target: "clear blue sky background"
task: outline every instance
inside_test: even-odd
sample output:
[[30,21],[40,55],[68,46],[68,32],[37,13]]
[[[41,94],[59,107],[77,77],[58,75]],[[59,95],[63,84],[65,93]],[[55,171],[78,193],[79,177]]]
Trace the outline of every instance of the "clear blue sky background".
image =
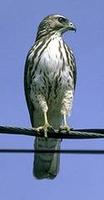
[[[36,0],[4,0],[0,2],[0,125],[7,125],[29,127],[31,126],[25,100],[23,86],[23,77],[24,65],[27,52],[33,43],[35,38],[37,27],[41,19],[45,16],[52,13],[59,13],[63,14],[72,20],[77,26],[77,33],[66,33],[64,37],[66,41],[73,48],[76,57],[78,72],[78,77],[75,97],[74,101],[73,112],[70,121],[71,126],[75,128],[104,128],[104,0],[89,0],[85,1],[81,0],[43,0],[34,1]],[[104,199],[104,155],[61,155],[61,163],[60,172],[56,179],[52,181],[47,180],[39,181],[32,176],[33,156],[32,154],[0,154],[0,199],[5,200],[13,199],[18,200],[32,200],[36,199],[41,200],[65,199],[92,200]],[[34,139],[29,137],[19,136],[0,135],[0,148],[33,148],[33,143]],[[68,148],[104,149],[104,140],[83,141],[79,140],[64,140],[62,144],[62,148]]]

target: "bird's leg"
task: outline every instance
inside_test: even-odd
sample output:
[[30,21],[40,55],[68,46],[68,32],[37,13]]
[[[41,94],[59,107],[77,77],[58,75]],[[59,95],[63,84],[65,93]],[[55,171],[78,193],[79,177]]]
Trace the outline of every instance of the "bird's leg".
[[68,127],[67,120],[67,115],[70,115],[71,113],[73,98],[73,91],[71,90],[67,90],[65,93],[64,97],[62,102],[61,113],[63,117],[63,124],[60,128],[60,130],[64,130],[69,132],[71,128],[70,127],[69,125]]
[[45,137],[47,137],[47,133],[49,128],[51,127],[48,121],[47,115],[48,109],[48,107],[45,97],[41,94],[40,93],[36,95],[38,96],[35,98],[37,98],[37,102],[39,106],[41,109],[42,115],[43,113],[42,120],[43,122],[44,120],[43,124],[44,122],[43,126],[38,127],[35,129],[39,132],[37,133],[40,133],[42,129],[44,132]]
[[49,128],[52,128],[48,121],[47,114],[47,112],[44,112],[44,118],[45,122],[43,127],[44,131],[45,137],[47,137],[47,133]]
[[70,128],[67,123],[67,119],[66,121],[67,115],[65,113],[64,115],[63,118],[64,116],[63,123],[64,123],[63,127],[64,129],[69,131],[70,129]]
[[44,115],[44,125],[40,127],[37,128],[37,131],[44,130],[44,135],[46,139],[47,137],[47,133],[49,128],[51,128],[53,127],[49,124],[47,116],[47,112],[45,110]]
[[69,132],[70,131],[70,127],[67,123],[67,119],[66,121],[67,115],[65,113],[63,116],[63,124],[64,125],[60,126],[60,130],[63,131],[68,131]]

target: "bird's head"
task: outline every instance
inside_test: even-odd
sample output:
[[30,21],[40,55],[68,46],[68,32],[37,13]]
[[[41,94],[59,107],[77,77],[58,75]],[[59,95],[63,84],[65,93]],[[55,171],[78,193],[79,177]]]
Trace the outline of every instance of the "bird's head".
[[41,22],[38,28],[37,37],[37,39],[41,39],[39,38],[44,37],[48,35],[49,33],[50,35],[55,33],[59,35],[60,35],[67,31],[76,31],[76,27],[75,26],[70,20],[65,17],[61,15],[50,15],[46,17],[41,21]]

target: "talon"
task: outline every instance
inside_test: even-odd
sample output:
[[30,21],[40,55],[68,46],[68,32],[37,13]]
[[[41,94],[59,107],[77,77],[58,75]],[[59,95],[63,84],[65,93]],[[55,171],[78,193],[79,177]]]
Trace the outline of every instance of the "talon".
[[70,132],[71,128],[67,125],[63,125],[65,126],[60,126],[60,130],[59,128],[60,131]]
[[41,126],[37,128],[36,129],[38,133],[39,135],[40,133],[40,132],[43,128],[43,126]]
[[40,136],[40,130],[42,130],[42,127],[36,128],[32,127],[33,132],[34,131],[37,131]]
[[44,130],[44,137],[47,138],[48,137],[47,133],[49,128],[50,129],[51,128],[52,130],[52,126],[48,123],[44,124],[44,126],[38,127],[37,130],[39,132],[42,130]]
[[44,134],[45,138],[49,137],[48,136],[47,134],[48,130],[49,129],[53,127],[48,123],[43,126]]

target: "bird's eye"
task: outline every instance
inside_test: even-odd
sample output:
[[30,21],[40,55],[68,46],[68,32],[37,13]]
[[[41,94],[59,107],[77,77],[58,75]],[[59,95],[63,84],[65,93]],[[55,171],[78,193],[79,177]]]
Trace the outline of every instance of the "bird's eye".
[[59,17],[58,20],[60,23],[64,23],[67,22],[67,19],[62,17]]

